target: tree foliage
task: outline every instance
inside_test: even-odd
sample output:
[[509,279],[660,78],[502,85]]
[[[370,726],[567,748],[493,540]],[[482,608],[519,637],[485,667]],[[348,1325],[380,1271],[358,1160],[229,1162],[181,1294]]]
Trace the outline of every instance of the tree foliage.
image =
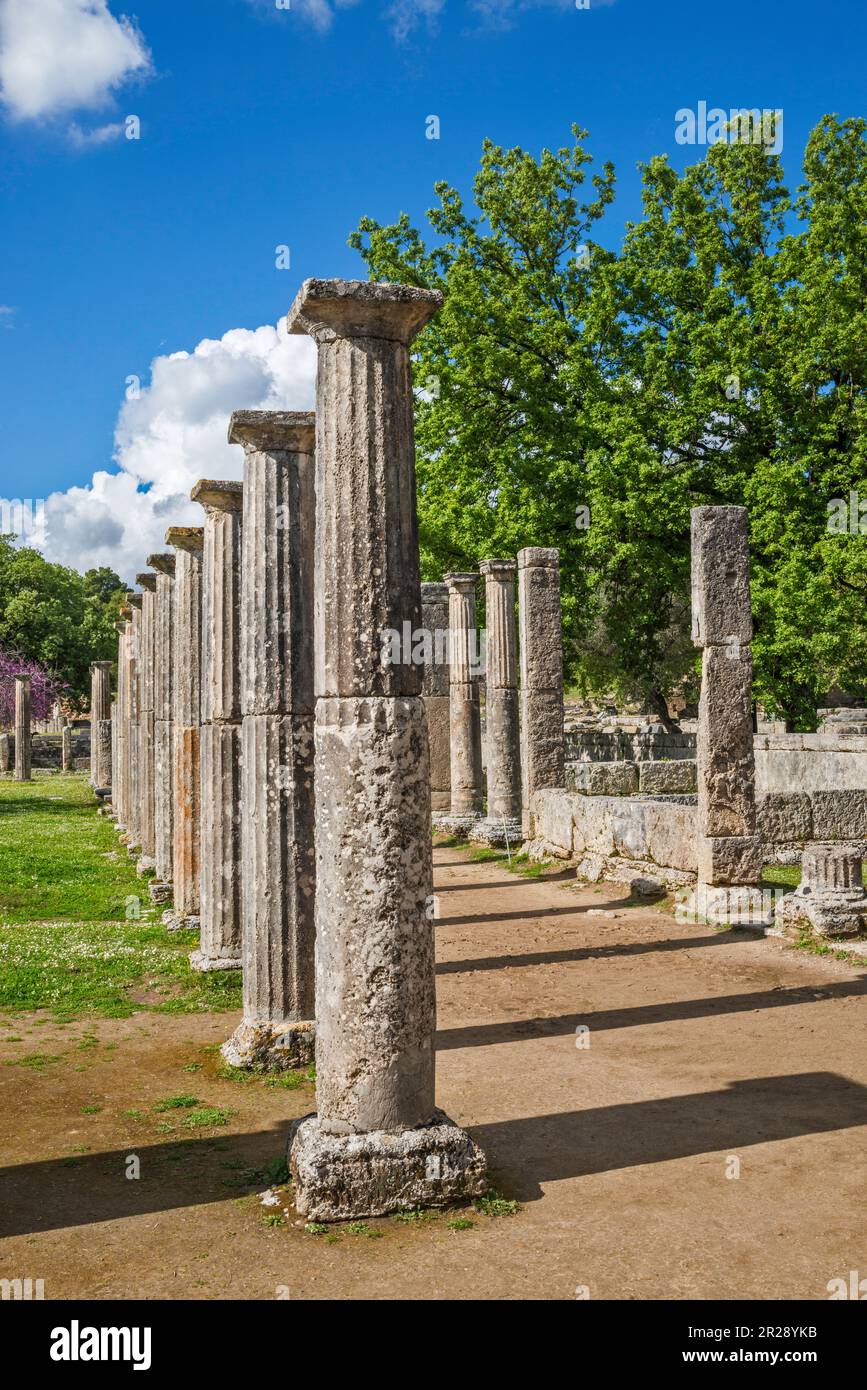
[[573,145],[539,156],[485,142],[470,207],[448,183],[438,183],[427,242],[404,213],[390,226],[364,217],[350,239],[374,277],[443,289],[445,308],[417,340],[414,360],[422,564],[428,578],[530,545],[556,545],[561,552],[568,675],[588,693],[646,700],[657,707],[694,675],[698,661],[689,641],[689,511],[700,503],[740,503],[750,509],[756,694],[773,713],[809,725],[818,699],[836,683],[859,695],[867,688],[863,616],[867,585],[867,544],[859,528],[829,531],[828,506],[834,499],[865,496],[867,329],[867,144],[864,121],[826,116],[810,136],[798,192],[787,190],[780,158],[761,144],[732,142],[713,145],[701,161],[678,174],[661,155],[643,166],[643,217],[628,226],[617,253],[597,239],[616,192],[612,165],[592,174],[585,132],[573,126]]
[[118,576],[105,567],[89,570],[83,575],[67,567],[49,562],[35,549],[16,547],[10,536],[0,536],[0,646],[38,664],[39,668],[65,687],[68,696],[77,702],[88,698],[90,686],[89,666],[92,660],[109,660],[116,654],[117,634],[114,626],[125,592]]

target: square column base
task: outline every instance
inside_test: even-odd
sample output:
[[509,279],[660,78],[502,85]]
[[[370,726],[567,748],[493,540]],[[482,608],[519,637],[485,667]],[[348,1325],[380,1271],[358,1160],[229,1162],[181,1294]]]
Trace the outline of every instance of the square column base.
[[466,838],[472,829],[482,818],[481,812],[467,812],[465,813],[438,813],[432,816],[432,824],[439,833],[447,833],[459,838]]
[[242,970],[242,960],[238,957],[220,957],[210,956],[200,950],[196,950],[190,953],[189,958],[191,969],[200,972],[207,972],[231,970]]
[[198,915],[186,915],[177,912],[173,909],[168,909],[162,916],[162,921],[168,931],[199,930],[200,926],[200,919]]
[[774,922],[774,893],[755,885],[715,885],[699,882],[676,908],[676,920],[693,922],[704,920],[718,925],[771,926]]
[[295,1187],[295,1204],[300,1214],[313,1221],[339,1221],[375,1216],[422,1207],[442,1207],[482,1195],[487,1189],[485,1155],[465,1131],[455,1125],[442,1111],[437,1111],[430,1126],[397,1132],[382,1131],[345,1135],[323,1133],[317,1114],[292,1122],[287,1159]]
[[241,1021],[231,1038],[221,1046],[221,1053],[225,1061],[233,1067],[275,1073],[310,1065],[314,1061],[315,1043],[315,1023],[311,1021],[284,1022],[286,1023]]
[[522,822],[516,818],[486,817],[472,824],[468,836],[470,842],[495,847],[508,847],[517,851],[522,844]]

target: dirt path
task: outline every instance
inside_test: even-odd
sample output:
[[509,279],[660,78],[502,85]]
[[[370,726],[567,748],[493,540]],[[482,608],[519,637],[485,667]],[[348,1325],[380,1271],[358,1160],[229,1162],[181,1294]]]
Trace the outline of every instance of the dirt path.
[[[500,1192],[521,1202],[517,1214],[494,1218],[471,1212],[472,1229],[450,1229],[448,1220],[368,1223],[381,1239],[365,1234],[311,1235],[289,1220],[270,1226],[250,1172],[282,1153],[287,1119],[314,1108],[312,1087],[294,1091],[219,1078],[216,1047],[234,1027],[234,1015],[170,1016],[150,1014],[62,1027],[42,1017],[15,1018],[2,1053],[11,1063],[37,1055],[60,1060],[1,1067],[0,1277],[43,1278],[46,1298],[574,1298],[582,1285],[593,1298],[827,1298],[827,1281],[867,1267],[863,1193],[867,1131],[866,970],[790,950],[747,934],[728,935],[681,924],[657,908],[626,906],[621,890],[515,878],[496,865],[467,863],[460,851],[438,850],[439,1103],[484,1145]],[[185,1110],[154,1111],[156,1102],[179,1094],[233,1112],[224,1128],[188,1129]],[[125,1178],[129,1154],[141,1159],[140,1179]],[[580,1025],[589,1027],[589,1047],[575,1046]]]

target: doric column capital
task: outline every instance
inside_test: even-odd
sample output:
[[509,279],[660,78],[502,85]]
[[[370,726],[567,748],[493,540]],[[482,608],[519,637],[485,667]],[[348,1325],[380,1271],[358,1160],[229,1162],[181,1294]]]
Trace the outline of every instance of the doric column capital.
[[143,598],[143,595],[139,593],[130,593],[128,597],[128,602],[131,607],[136,610],[141,610]]
[[484,576],[507,581],[513,580],[517,567],[516,562],[511,559],[486,559],[480,562],[479,571]]
[[475,592],[479,577],[478,573],[449,572],[444,576],[444,580],[450,590],[465,593]]
[[190,491],[190,498],[208,510],[241,512],[243,503],[243,483],[240,481],[199,479]]
[[167,529],[165,536],[165,543],[172,546],[177,550],[183,550],[193,554],[200,554],[203,549],[203,527],[184,527],[174,526]]
[[553,568],[559,567],[559,550],[555,548],[541,547],[527,547],[518,551],[517,559],[518,565],[522,568],[530,568],[534,567]]
[[176,558],[174,554],[163,552],[151,554],[147,557],[147,564],[153,569],[161,573],[173,577],[175,572]]
[[338,279],[308,279],[303,283],[287,316],[286,327],[289,334],[310,334],[319,344],[342,338],[374,338],[408,344],[442,306],[443,296],[440,292],[407,285]]
[[136,582],[141,588],[150,592],[155,592],[156,586],[156,575],[149,571],[135,574]]
[[232,412],[229,425],[228,438],[229,443],[242,445],[246,452],[267,452],[280,451],[292,453],[313,454],[315,438],[315,412],[246,410]]

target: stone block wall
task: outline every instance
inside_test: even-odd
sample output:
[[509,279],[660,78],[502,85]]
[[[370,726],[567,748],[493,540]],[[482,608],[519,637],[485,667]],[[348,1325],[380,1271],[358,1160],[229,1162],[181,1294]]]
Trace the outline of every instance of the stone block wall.
[[[39,769],[60,769],[62,765],[61,733],[43,733],[33,732],[31,741],[32,759],[32,767]],[[77,771],[88,771],[90,767],[90,733],[89,724],[74,727],[72,743],[73,764]],[[14,733],[9,733],[9,750],[10,766],[14,768],[15,740]]]
[[694,759],[696,755],[696,733],[655,731],[629,732],[620,729],[602,730],[579,728],[567,728],[565,734],[565,754],[567,762],[605,762],[626,761],[637,762],[670,759]]
[[534,809],[538,840],[554,856],[576,860],[578,876],[594,881],[603,877],[625,882],[648,881],[675,887],[693,881],[697,867],[696,807],[693,801],[593,795],[548,788],[534,794]]

